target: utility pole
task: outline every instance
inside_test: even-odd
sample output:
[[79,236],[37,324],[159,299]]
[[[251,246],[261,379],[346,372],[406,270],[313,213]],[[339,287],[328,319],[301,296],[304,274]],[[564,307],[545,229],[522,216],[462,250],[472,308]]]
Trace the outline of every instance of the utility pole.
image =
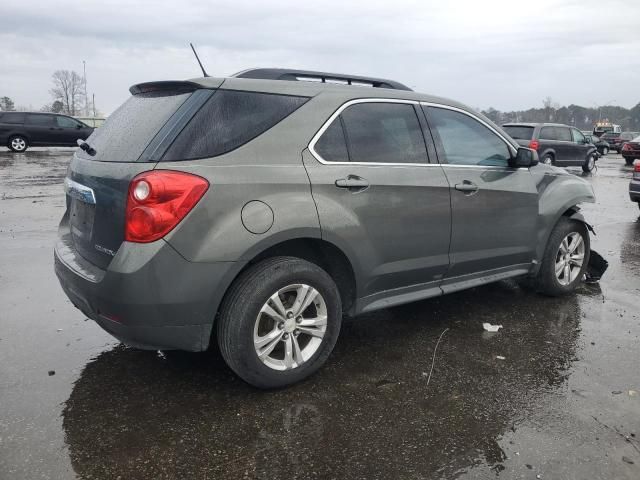
[[89,116],[89,108],[87,92],[87,88],[86,67],[86,63],[84,59],[83,61],[83,79],[84,83],[85,103],[85,116]]
[[94,127],[95,125],[96,112],[95,107],[95,93],[93,93],[92,96],[93,113],[94,123]]

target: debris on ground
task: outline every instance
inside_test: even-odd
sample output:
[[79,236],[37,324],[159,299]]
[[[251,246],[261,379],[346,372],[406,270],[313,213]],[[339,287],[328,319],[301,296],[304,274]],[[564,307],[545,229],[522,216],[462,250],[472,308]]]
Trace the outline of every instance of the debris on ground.
[[506,360],[506,357],[498,355],[497,354],[496,359],[501,360]]
[[623,456],[622,459],[624,462],[630,464],[634,464],[634,461],[633,461],[629,458],[625,456]]
[[637,391],[633,390],[629,390],[628,393],[629,396],[635,396],[637,395]]
[[49,370],[48,373],[49,376],[51,376],[55,375],[55,371],[53,370]]
[[595,251],[591,250],[585,278],[585,283],[598,283],[604,274],[607,269],[609,265],[608,261]]
[[498,332],[500,328],[504,328],[503,327],[502,325],[493,325],[489,323],[486,322],[482,324],[482,325],[485,331],[492,332]]

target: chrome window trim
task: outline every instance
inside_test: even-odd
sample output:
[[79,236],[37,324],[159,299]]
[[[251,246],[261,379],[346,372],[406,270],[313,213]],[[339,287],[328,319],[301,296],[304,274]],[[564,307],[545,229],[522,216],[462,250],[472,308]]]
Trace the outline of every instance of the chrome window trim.
[[314,149],[317,142],[335,119],[347,108],[355,104],[368,103],[393,103],[402,104],[419,105],[421,102],[410,100],[382,98],[362,98],[350,100],[341,105],[325,122],[318,131],[312,138],[308,145],[309,150],[316,160],[325,165],[351,165],[404,167],[413,166],[441,166],[441,163],[406,163],[384,162],[339,162],[327,161]]

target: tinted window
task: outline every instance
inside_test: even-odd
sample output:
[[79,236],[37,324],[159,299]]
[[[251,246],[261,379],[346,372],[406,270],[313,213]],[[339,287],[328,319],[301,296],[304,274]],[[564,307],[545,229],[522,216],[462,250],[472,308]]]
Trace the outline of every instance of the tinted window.
[[204,105],[189,122],[163,156],[163,161],[184,160],[216,156],[230,151],[248,142],[272,127],[289,115],[307,101],[307,97],[302,97],[238,91],[218,90]]
[[349,160],[344,133],[340,118],[336,118],[325,131],[316,143],[314,147],[315,150],[324,160],[334,162],[343,162]]
[[6,113],[3,113],[2,116],[1,120],[3,123],[12,124],[20,124],[24,123],[24,119],[25,117],[24,113],[15,113],[10,112]]
[[436,130],[442,144],[447,162],[451,164],[470,165],[507,166],[511,155],[506,143],[493,132],[481,123],[467,115],[459,112],[441,108],[429,107],[429,114],[430,126]]
[[553,127],[555,128],[557,140],[563,141],[567,141],[571,142],[572,140],[570,129],[566,127]]
[[548,127],[542,127],[540,132],[539,139],[544,140],[558,140],[557,135],[555,127],[551,127],[547,126]]
[[60,116],[56,116],[56,121],[58,126],[64,128],[75,128],[82,125],[78,122],[68,117]]
[[54,126],[54,119],[53,115],[32,114],[34,115],[26,115],[26,124],[37,126]]
[[531,140],[533,135],[534,127],[530,126],[507,126],[502,127],[504,131],[508,134],[514,139]]
[[87,141],[97,152],[95,156],[90,156],[82,150],[77,150],[76,155],[89,160],[116,162],[133,162],[137,161],[147,145],[175,111],[188,97],[190,93],[174,94],[165,92],[157,93],[135,94],[108,117],[104,124],[93,132]]
[[349,155],[352,162],[396,163],[427,163],[427,157],[426,148],[420,125],[413,105],[407,104],[385,103],[363,103],[350,106],[342,112],[341,116],[343,120],[348,144]]
[[622,133],[621,135],[620,133],[620,138],[624,140],[631,140],[633,138],[633,134],[627,133]]
[[573,138],[574,142],[583,144],[585,140],[585,136],[579,131],[574,129],[572,130],[573,134]]

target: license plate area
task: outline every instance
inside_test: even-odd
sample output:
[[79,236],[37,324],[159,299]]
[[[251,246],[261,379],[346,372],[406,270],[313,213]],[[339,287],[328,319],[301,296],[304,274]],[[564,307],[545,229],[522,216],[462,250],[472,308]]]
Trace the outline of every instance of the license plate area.
[[76,198],[71,197],[70,209],[70,213],[69,217],[71,234],[74,241],[86,244],[90,244],[93,233],[93,229],[95,216],[95,205],[87,203]]

